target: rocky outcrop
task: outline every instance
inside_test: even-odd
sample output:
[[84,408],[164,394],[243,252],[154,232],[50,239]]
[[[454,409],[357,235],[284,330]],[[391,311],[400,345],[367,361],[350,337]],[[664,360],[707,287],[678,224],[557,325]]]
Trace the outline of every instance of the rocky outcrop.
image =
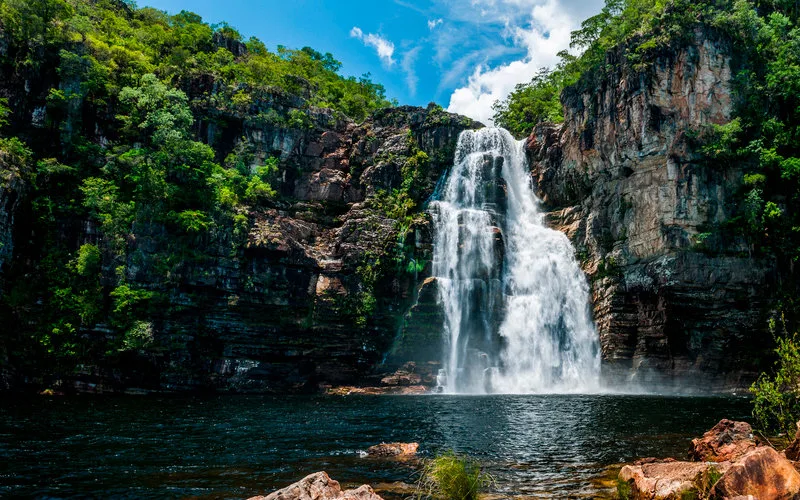
[[689,453],[690,460],[713,462],[722,462],[733,461],[757,447],[753,437],[753,432],[749,423],[724,419],[699,438],[693,438]]
[[367,455],[375,457],[395,457],[402,456],[407,457],[416,455],[419,445],[418,443],[404,443],[396,442],[394,443],[383,443],[369,447],[367,450]]
[[800,492],[800,475],[792,464],[770,447],[764,446],[751,451],[734,463],[730,467],[714,486],[713,494],[722,498],[731,498],[750,495],[760,500],[781,500],[795,498]]
[[[177,287],[169,290],[169,307],[157,321],[159,343],[174,346],[163,359],[156,360],[160,389],[211,388],[241,392],[284,392],[313,391],[324,385],[369,384],[371,375],[392,346],[404,312],[411,306],[417,285],[417,275],[392,269],[393,262],[430,262],[427,220],[417,217],[409,234],[402,237],[397,221],[376,201],[376,194],[400,188],[410,158],[422,151],[427,159],[413,186],[412,198],[421,208],[451,161],[458,133],[477,124],[467,119],[432,108],[401,107],[384,110],[360,125],[324,110],[310,111],[311,126],[302,130],[248,121],[247,116],[229,115],[226,122],[240,140],[233,149],[249,151],[255,168],[266,156],[280,157],[280,170],[285,173],[276,186],[283,195],[274,209],[245,213],[249,227],[245,242],[232,253],[221,245],[213,259],[186,267]],[[150,272],[158,266],[144,264],[153,260],[145,243],[130,257],[131,280],[148,289],[158,285],[159,277]],[[292,103],[266,101],[262,105],[285,111]],[[234,235],[222,233],[212,245],[235,239]],[[404,385],[420,386],[419,380]]]
[[550,211],[546,221],[568,235],[591,282],[594,314],[600,336],[606,376],[679,385],[684,389],[701,384],[704,390],[747,386],[758,369],[753,362],[766,347],[763,316],[775,264],[770,259],[751,257],[744,242],[718,230],[737,215],[735,208],[745,166],[732,164],[721,170],[707,164],[693,139],[709,126],[730,121],[734,108],[731,85],[733,64],[729,45],[709,30],[697,30],[693,42],[653,54],[645,69],[636,69],[627,62],[624,46],[608,54],[605,67],[564,92],[565,123],[537,127],[527,142],[536,189]]
[[682,462],[671,459],[645,459],[622,467],[619,476],[621,492],[632,498],[641,499],[721,498],[729,500],[751,498],[770,500],[797,498],[800,493],[800,474],[793,463],[769,446],[755,446],[749,425],[744,422],[723,420],[701,437],[693,440],[689,455],[692,462]]
[[[107,316],[79,333],[96,353],[87,364],[41,380],[42,366],[6,385],[22,385],[24,380],[60,390],[119,392],[134,388],[146,391],[314,392],[326,386],[375,384],[402,365],[399,360],[382,374],[374,373],[392,347],[431,259],[430,230],[422,209],[452,160],[459,133],[480,124],[437,108],[396,107],[380,110],[361,124],[331,110],[312,107],[299,95],[285,95],[269,89],[251,89],[252,102],[239,108],[223,107],[219,94],[230,91],[205,74],[180,84],[193,105],[195,137],[211,145],[221,163],[232,157],[252,171],[277,157],[279,176],[270,182],[279,194],[265,207],[240,207],[232,220],[215,224],[207,233],[182,242],[162,224],[135,222],[127,239],[124,262],[105,260],[102,281],[106,295],[118,280],[115,269],[125,269],[123,280],[132,288],[146,291],[159,299],[143,319],[153,338],[150,348],[118,354],[102,343],[118,343],[125,333],[111,326]],[[14,219],[19,207],[31,203],[19,174],[0,156],[0,285],[11,263],[18,277],[31,272],[37,249],[12,247],[12,235],[31,244],[34,221]],[[102,236],[89,220],[53,220],[65,252],[74,252],[83,243],[102,243]],[[392,210],[392,192],[401,188],[411,204],[408,223]],[[236,53],[247,49],[237,41],[219,35],[213,42]],[[35,359],[9,359],[2,362],[2,368],[37,364]],[[409,379],[403,390],[425,391],[424,383]],[[0,341],[0,357],[7,346],[15,340],[5,335]],[[10,328],[15,332],[37,327],[27,322]],[[185,252],[170,253],[177,245],[187,247]]]
[[654,500],[677,500],[688,497],[692,493],[702,489],[710,490],[711,485],[707,485],[709,478],[715,478],[717,474],[724,472],[729,467],[728,463],[719,464],[683,462],[673,461],[656,461],[623,466],[618,479],[630,485],[632,498]]
[[330,478],[326,472],[318,472],[308,476],[294,484],[265,496],[252,497],[248,500],[382,500],[369,485],[363,485],[358,488],[349,490],[343,490],[338,482]]

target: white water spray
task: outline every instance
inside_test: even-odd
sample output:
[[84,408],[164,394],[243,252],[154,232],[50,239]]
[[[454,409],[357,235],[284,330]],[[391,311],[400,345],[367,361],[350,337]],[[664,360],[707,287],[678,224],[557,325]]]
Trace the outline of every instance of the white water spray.
[[435,226],[433,273],[438,283],[439,297],[445,317],[446,360],[438,382],[447,393],[470,393],[592,392],[598,390],[600,365],[598,338],[590,315],[588,284],[574,257],[574,250],[565,235],[545,227],[532,186],[522,141],[515,141],[505,129],[487,128],[476,131],[465,131],[460,135],[453,166],[439,201],[430,204]]

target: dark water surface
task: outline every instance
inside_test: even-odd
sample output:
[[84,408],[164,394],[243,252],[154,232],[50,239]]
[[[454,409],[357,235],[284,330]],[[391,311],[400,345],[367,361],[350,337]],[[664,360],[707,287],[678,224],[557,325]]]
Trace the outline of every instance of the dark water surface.
[[107,398],[90,397],[17,399],[0,399],[0,497],[209,498],[243,498],[285,486],[314,471],[325,470],[341,483],[415,482],[415,464],[359,457],[359,451],[382,441],[419,441],[424,456],[451,449],[480,459],[498,480],[495,490],[503,496],[522,495],[559,498],[598,495],[594,482],[611,465],[647,456],[684,456],[690,439],[713,426],[721,418],[748,419],[750,406],[748,399],[731,397],[601,396],[547,396],[390,396],[306,397],[224,396],[200,398],[149,397]]

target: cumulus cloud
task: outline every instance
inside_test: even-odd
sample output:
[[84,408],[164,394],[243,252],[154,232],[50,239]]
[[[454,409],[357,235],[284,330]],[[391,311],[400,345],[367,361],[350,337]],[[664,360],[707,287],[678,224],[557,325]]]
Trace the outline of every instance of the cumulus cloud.
[[471,21],[476,24],[491,22],[505,24],[501,34],[508,37],[512,45],[524,50],[524,56],[518,60],[492,67],[484,62],[478,63],[470,75],[465,86],[456,89],[451,95],[448,110],[469,116],[486,124],[492,124],[492,105],[498,100],[505,99],[517,84],[530,81],[540,68],[553,66],[558,60],[557,53],[569,47],[570,32],[579,27],[582,20],[602,8],[601,0],[578,1],[574,0],[472,0],[472,5],[480,17]]
[[427,23],[429,30],[432,31],[439,25],[443,23],[443,19],[441,18],[440,18],[432,20],[428,20]]
[[353,27],[350,32],[350,36],[356,38],[362,42],[365,46],[374,48],[382,62],[388,66],[392,66],[395,62],[393,58],[395,48],[393,43],[385,38],[375,34],[366,34],[358,27]]

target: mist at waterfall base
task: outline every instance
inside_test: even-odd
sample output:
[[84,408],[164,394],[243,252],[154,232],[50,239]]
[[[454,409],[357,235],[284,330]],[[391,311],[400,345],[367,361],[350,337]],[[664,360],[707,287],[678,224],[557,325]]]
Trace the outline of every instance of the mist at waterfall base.
[[516,394],[539,393],[592,393],[601,391],[599,339],[590,314],[588,284],[574,256],[574,250],[564,234],[546,227],[532,186],[523,141],[517,141],[503,128],[485,128],[475,131],[465,131],[460,135],[452,168],[442,191],[430,207],[435,229],[433,267],[444,317],[445,354],[438,382],[441,391],[447,393],[493,393]]

